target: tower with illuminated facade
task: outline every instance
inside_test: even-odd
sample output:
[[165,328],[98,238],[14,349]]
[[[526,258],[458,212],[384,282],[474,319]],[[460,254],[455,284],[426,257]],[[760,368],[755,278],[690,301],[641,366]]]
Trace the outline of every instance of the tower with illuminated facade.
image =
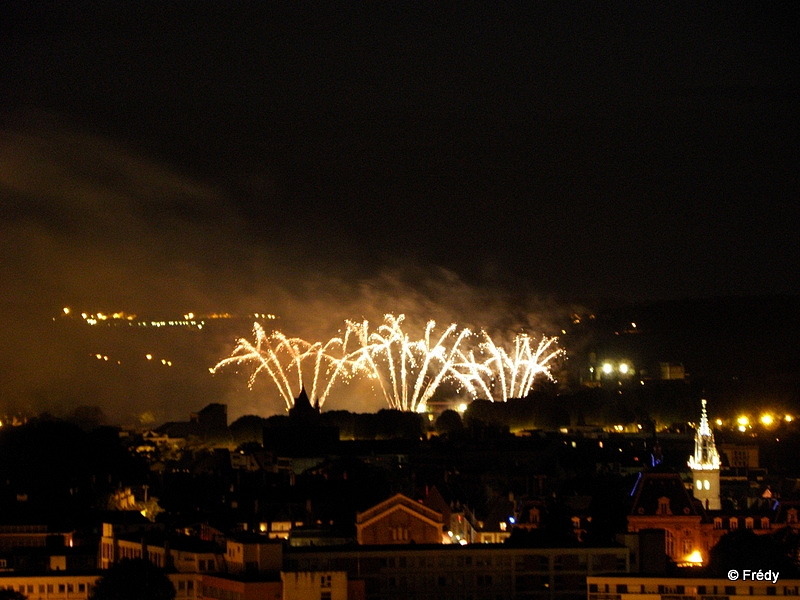
[[700,500],[707,510],[721,510],[720,491],[720,460],[715,444],[713,434],[709,426],[706,407],[706,400],[703,398],[700,424],[696,431],[695,438],[694,454],[689,457],[688,466],[692,469],[693,479],[693,494],[695,499]]

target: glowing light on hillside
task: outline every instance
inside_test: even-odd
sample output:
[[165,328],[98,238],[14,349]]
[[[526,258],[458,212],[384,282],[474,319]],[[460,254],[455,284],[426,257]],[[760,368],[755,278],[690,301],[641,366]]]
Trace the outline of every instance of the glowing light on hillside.
[[760,416],[760,420],[761,424],[767,427],[773,426],[774,422],[774,416],[768,413],[765,413]]

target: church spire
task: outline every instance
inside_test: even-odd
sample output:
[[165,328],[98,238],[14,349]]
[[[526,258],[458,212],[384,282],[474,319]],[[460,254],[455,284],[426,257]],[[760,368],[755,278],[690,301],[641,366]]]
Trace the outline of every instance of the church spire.
[[689,467],[694,470],[712,470],[719,469],[720,465],[719,455],[716,448],[712,431],[709,425],[706,406],[708,402],[703,398],[701,401],[702,408],[700,424],[696,431],[694,455],[689,458]]
[[689,457],[688,466],[692,469],[693,479],[693,489],[694,497],[702,502],[706,509],[717,510],[721,509],[720,490],[720,458],[716,448],[712,431],[709,425],[706,406],[707,402],[704,398],[701,402],[702,407],[700,424],[696,431],[694,454]]

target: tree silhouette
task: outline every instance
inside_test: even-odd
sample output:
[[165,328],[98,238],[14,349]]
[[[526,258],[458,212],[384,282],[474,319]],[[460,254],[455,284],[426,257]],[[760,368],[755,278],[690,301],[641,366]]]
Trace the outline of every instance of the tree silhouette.
[[112,566],[98,583],[89,599],[93,600],[174,600],[176,593],[174,586],[164,571],[145,559],[124,559]]
[[24,595],[19,592],[12,590],[8,589],[0,590],[0,600],[27,600],[27,596]]

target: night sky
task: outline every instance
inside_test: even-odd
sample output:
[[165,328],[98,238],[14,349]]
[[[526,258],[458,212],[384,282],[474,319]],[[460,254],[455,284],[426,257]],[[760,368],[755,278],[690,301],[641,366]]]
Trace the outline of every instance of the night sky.
[[[297,333],[335,331],[343,319],[403,311],[418,319],[462,319],[473,324],[543,330],[564,306],[606,298],[641,301],[723,296],[800,293],[798,254],[798,17],[796,3],[673,2],[476,4],[192,2],[5,2],[0,9],[0,301],[0,394],[24,405],[35,387],[44,407],[59,402],[53,382],[74,380],[60,360],[70,349],[49,341],[41,324],[63,308],[150,313],[277,311]],[[209,363],[224,352],[228,338],[207,349]]]

